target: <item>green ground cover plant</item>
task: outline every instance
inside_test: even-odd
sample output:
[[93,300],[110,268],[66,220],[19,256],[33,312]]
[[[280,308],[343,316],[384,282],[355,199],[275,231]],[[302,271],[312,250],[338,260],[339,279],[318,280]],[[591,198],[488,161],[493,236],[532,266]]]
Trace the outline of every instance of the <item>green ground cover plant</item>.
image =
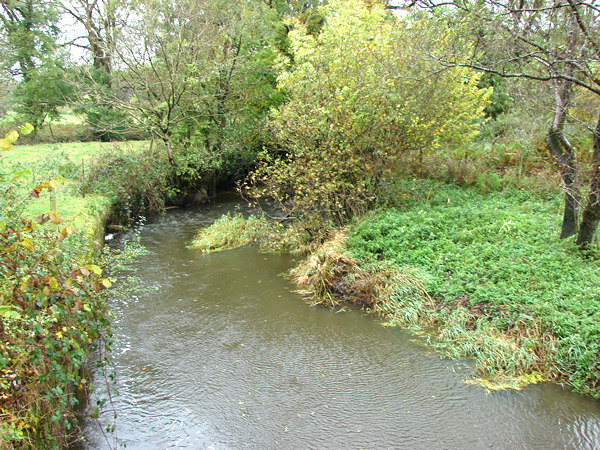
[[556,239],[560,200],[557,196],[543,197],[514,189],[484,193],[438,182],[413,180],[413,190],[406,195],[404,208],[384,210],[371,214],[348,232],[347,239],[333,251],[316,252],[312,265],[300,267],[295,274],[297,281],[310,286],[310,293],[330,303],[350,299],[387,316],[392,323],[431,333],[430,343],[450,356],[475,358],[479,377],[483,379],[514,386],[543,379],[566,383],[579,392],[600,398],[600,263],[596,253],[581,253],[572,241]]

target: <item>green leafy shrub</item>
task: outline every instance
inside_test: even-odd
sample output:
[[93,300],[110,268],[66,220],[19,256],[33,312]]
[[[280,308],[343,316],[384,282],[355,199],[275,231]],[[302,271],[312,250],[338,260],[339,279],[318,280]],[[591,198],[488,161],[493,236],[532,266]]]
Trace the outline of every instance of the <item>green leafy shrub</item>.
[[[23,196],[27,181],[2,173],[0,181],[0,448],[48,448],[65,447],[76,425],[72,410],[77,401],[74,390],[83,388],[85,382],[81,370],[88,348],[92,345],[104,345],[107,341],[95,340],[105,335],[109,322],[108,314],[100,292],[111,285],[111,280],[102,276],[102,268],[89,262],[94,247],[85,235],[66,223],[54,212],[40,215],[34,220],[25,213],[32,197],[38,197],[42,191],[54,191],[58,184],[52,179],[30,187],[31,195]],[[8,151],[19,134],[12,131],[0,140],[0,149]],[[20,132],[27,133],[32,128],[25,126]]]
[[490,90],[478,88],[479,74],[463,68],[441,68],[425,56],[428,51],[443,52],[454,38],[453,29],[442,21],[426,22],[418,19],[393,17],[383,6],[367,2],[330,1],[321,10],[326,20],[318,35],[311,35],[301,23],[295,21],[289,35],[294,62],[284,61],[278,83],[288,100],[272,113],[270,124],[276,135],[277,153],[265,154],[248,180],[246,191],[255,198],[272,197],[289,219],[298,219],[316,240],[324,237],[327,224],[341,225],[372,207],[407,162],[441,151],[447,146],[466,142],[476,134],[482,119]]
[[148,139],[148,134],[135,125],[131,117],[110,106],[94,104],[85,108],[88,124],[93,140],[98,140],[103,142]]

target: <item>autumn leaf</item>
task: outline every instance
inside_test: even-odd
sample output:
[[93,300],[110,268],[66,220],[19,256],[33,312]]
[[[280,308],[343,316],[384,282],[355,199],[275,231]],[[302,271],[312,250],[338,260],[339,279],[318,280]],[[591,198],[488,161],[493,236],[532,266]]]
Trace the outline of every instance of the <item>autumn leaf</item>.
[[112,285],[112,284],[109,279],[105,278],[101,278],[103,279],[99,279],[98,281],[104,288],[109,289]]
[[76,231],[76,229],[71,225],[67,225],[67,226],[63,228],[60,232],[60,234],[61,240],[62,240],[67,237],[67,236],[75,233]]
[[29,135],[34,130],[34,126],[33,125],[29,123],[25,123],[21,128],[20,130],[20,134],[23,135]]
[[60,182],[56,179],[51,179],[48,183],[48,188],[50,192],[52,192],[58,190],[60,187]]
[[12,142],[9,141],[3,138],[4,139],[0,139],[0,150],[7,151],[9,151],[12,147]]
[[19,133],[15,130],[11,130],[5,135],[4,140],[8,142],[12,145],[18,138],[19,137]]
[[86,266],[86,269],[94,273],[99,276],[102,275],[102,270],[99,266],[91,264]]
[[57,212],[53,211],[51,211],[48,215],[49,219],[51,220],[53,224],[58,225],[62,223],[63,222],[61,218],[59,216]]
[[37,186],[32,190],[30,195],[35,198],[39,198],[40,194],[42,191],[42,187],[38,186]]
[[21,247],[22,246],[31,252],[35,251],[34,250],[34,245],[32,241],[30,239],[26,238],[20,242]]
[[59,288],[59,285],[55,277],[51,277],[49,280],[49,285],[51,289],[56,290]]

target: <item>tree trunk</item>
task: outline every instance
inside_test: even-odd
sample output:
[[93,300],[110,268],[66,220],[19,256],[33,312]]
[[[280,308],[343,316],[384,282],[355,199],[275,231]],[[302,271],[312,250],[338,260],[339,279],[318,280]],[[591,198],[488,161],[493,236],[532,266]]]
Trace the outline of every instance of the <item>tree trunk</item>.
[[554,121],[548,132],[546,139],[549,148],[550,154],[558,166],[565,193],[565,204],[560,237],[562,239],[575,235],[578,227],[578,208],[580,201],[579,171],[577,165],[577,156],[575,150],[563,133],[565,122],[573,91],[572,82],[564,80],[555,80],[553,84],[555,100]]
[[600,218],[600,207],[598,203],[586,206],[583,215],[582,220],[577,239],[577,245],[584,247],[591,245],[593,242]]
[[600,114],[594,132],[592,164],[592,176],[590,184],[590,188],[582,218],[582,220],[577,239],[577,244],[583,247],[593,244],[595,235],[600,219]]
[[560,239],[564,239],[574,235],[577,233],[578,225],[578,207],[580,199],[578,194],[576,197],[567,192],[566,191],[565,196],[565,204],[564,208],[563,219],[561,229]]
[[173,158],[172,153],[170,141],[168,137],[163,137],[162,139],[165,145],[167,155],[169,163],[173,166],[175,166],[175,162]]
[[580,189],[577,170],[574,153],[568,145],[566,148],[562,141],[566,140],[562,135],[562,131],[551,128],[549,131],[546,139],[551,153],[559,168],[560,176],[564,186],[565,194],[565,203],[560,238],[563,239],[575,235],[578,227],[578,212],[580,201]]

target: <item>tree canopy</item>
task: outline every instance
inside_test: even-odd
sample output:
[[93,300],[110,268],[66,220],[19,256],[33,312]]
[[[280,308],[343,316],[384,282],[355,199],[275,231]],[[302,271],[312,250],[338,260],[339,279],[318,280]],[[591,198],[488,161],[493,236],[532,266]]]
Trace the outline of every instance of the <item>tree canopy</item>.
[[458,145],[473,137],[477,132],[491,90],[478,88],[479,74],[468,68],[456,67],[444,70],[426,58],[422,48],[432,49],[444,42],[451,42],[452,30],[442,21],[434,23],[395,17],[379,5],[371,6],[363,2],[331,1],[322,11],[326,20],[318,36],[312,36],[303,24],[292,20],[290,37],[294,63],[283,57],[279,63],[282,69],[277,82],[287,101],[272,113],[270,123],[283,154],[266,156],[259,170],[253,174],[254,194],[274,196],[291,216],[311,214],[324,215],[341,224],[360,211],[365,211],[393,181],[394,174],[407,160],[401,156],[421,156],[442,151],[444,147]]

